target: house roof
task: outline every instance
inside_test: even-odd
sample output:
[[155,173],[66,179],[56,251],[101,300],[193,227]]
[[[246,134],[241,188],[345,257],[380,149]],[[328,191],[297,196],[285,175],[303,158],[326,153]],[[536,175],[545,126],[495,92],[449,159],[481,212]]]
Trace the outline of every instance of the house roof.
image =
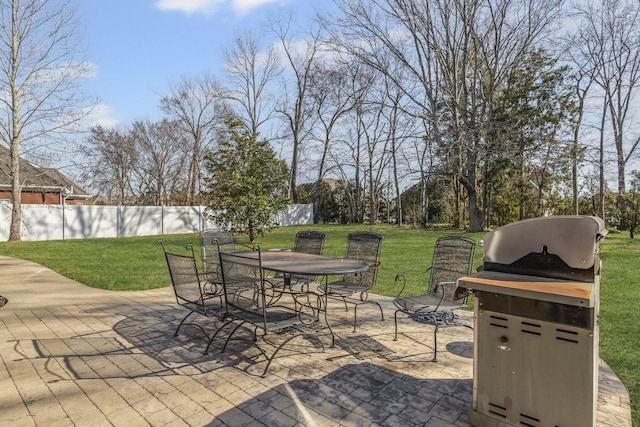
[[[54,192],[59,192],[64,186],[68,189],[72,189],[72,197],[83,197],[90,196],[85,191],[58,170],[53,168],[46,168],[40,167],[25,160],[20,157],[20,176],[23,186],[23,191]],[[11,188],[10,173],[10,153],[9,149],[0,144],[0,188]]]

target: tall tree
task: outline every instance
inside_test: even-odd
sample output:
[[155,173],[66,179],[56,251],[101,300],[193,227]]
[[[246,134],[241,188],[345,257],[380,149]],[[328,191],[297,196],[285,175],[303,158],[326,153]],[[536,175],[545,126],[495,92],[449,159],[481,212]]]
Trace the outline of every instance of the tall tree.
[[[625,174],[626,166],[640,145],[640,134],[629,132],[630,119],[633,119],[633,107],[634,97],[640,87],[640,5],[639,1],[621,0],[604,0],[598,3],[588,2],[577,8],[580,20],[576,37],[581,59],[587,62],[595,73],[595,81],[601,90],[603,103],[607,109],[608,119],[612,132],[616,155],[617,173],[617,186],[620,208],[625,192]],[[605,126],[601,126],[601,133],[605,132]],[[602,134],[602,140],[607,138]]]
[[272,30],[278,38],[283,53],[289,66],[291,79],[284,79],[283,83],[284,93],[284,98],[276,108],[279,113],[284,117],[291,139],[291,147],[290,178],[289,189],[293,203],[298,203],[297,179],[299,158],[301,154],[302,145],[311,133],[313,117],[313,106],[309,91],[314,63],[322,43],[319,30],[312,29],[298,38],[291,27],[292,23],[292,16],[287,19],[282,19],[272,24]]
[[209,206],[207,213],[210,219],[223,226],[232,224],[235,230],[248,233],[249,239],[252,243],[257,234],[266,232],[276,225],[274,216],[283,210],[289,202],[287,195],[288,169],[285,161],[276,158],[275,153],[267,140],[259,140],[246,129],[238,120],[232,118],[227,120],[227,128],[220,136],[217,143],[217,150],[206,153],[204,166],[208,174],[205,180],[207,187],[206,194],[208,198]]
[[[349,209],[349,222],[362,222],[365,217],[365,205],[366,199],[365,190],[368,186],[366,181],[369,177],[366,173],[370,138],[378,139],[374,137],[375,129],[371,128],[376,124],[370,122],[375,107],[368,102],[367,95],[373,88],[375,83],[375,71],[363,65],[355,65],[348,73],[348,93],[357,94],[353,99],[353,106],[344,118],[347,122],[346,129],[341,136],[339,143],[332,144],[329,150],[329,154],[335,167],[343,181],[352,183],[345,187]],[[371,130],[371,134],[366,133]]]
[[133,171],[138,177],[140,190],[139,194],[142,204],[152,204],[156,206],[173,205],[187,205],[189,183],[188,176],[190,152],[185,152],[185,147],[190,147],[187,135],[182,131],[183,125],[175,121],[165,120],[155,123],[148,120],[134,122],[131,135],[139,152],[137,166]]
[[579,178],[578,174],[580,162],[583,160],[585,148],[580,142],[581,131],[585,115],[587,98],[593,83],[593,70],[579,65],[574,77],[574,84],[575,96],[577,100],[577,114],[573,130],[573,138],[571,150],[571,168],[572,190],[572,215],[579,215]]
[[278,55],[273,46],[263,50],[262,38],[256,33],[251,31],[236,34],[231,45],[224,50],[224,71],[227,78],[226,85],[228,89],[226,96],[231,102],[231,106],[236,117],[240,120],[251,135],[257,137],[260,129],[267,121],[273,118],[275,111],[275,99],[270,91],[270,87],[281,73]]
[[84,170],[84,179],[91,183],[92,187],[99,191],[104,192],[110,203],[115,204],[125,204],[132,198],[136,196],[134,178],[134,171],[138,164],[139,152],[130,132],[126,129],[110,129],[96,126],[91,129],[89,136],[81,147],[81,150],[88,160],[87,166]]
[[544,208],[553,183],[561,178],[563,168],[571,162],[571,149],[567,150],[569,136],[577,109],[574,101],[574,88],[569,85],[568,66],[557,66],[557,60],[543,50],[523,55],[521,63],[516,66],[498,95],[494,107],[494,131],[488,134],[493,141],[495,153],[482,161],[492,164],[486,169],[495,171],[484,178],[488,180],[496,179],[504,183],[504,175],[509,173],[509,169],[513,169],[512,182],[505,185],[496,184],[492,186],[497,192],[510,191],[511,197],[517,204],[519,212],[517,220],[545,214]]
[[189,151],[185,154],[189,157],[186,192],[184,203],[189,206],[199,202],[196,198],[200,183],[202,158],[206,149],[208,149],[212,143],[216,126],[220,125],[224,110],[222,99],[222,93],[219,83],[211,76],[206,74],[195,78],[183,77],[179,83],[171,86],[169,94],[162,97],[160,103],[161,110],[178,124],[187,137]]
[[356,68],[353,63],[334,62],[325,60],[316,62],[312,70],[311,79],[311,84],[309,88],[310,96],[312,98],[319,129],[314,136],[319,143],[320,148],[316,154],[318,154],[316,182],[322,180],[327,172],[327,160],[335,128],[339,127],[340,119],[353,108],[354,100],[359,94],[350,91],[348,82],[352,71]]
[[[555,0],[389,0],[346,0],[335,3],[344,16],[334,19],[336,31],[333,40],[366,64],[387,75],[400,88],[409,87],[406,93],[429,124],[436,142],[441,148],[441,154],[448,163],[449,169],[465,189],[471,230],[478,231],[483,229],[479,188],[481,184],[478,173],[494,95],[521,57],[541,40],[545,28],[557,18],[560,2]],[[421,91],[414,91],[415,85],[407,85],[386,68],[387,55],[382,52],[390,52],[406,70],[402,78],[415,80],[420,86]]]
[[0,113],[4,118],[0,123],[0,140],[9,145],[11,161],[12,213],[9,241],[21,241],[21,196],[22,184],[19,167],[19,157],[22,145],[31,143],[37,144],[69,128],[78,122],[90,112],[91,103],[81,88],[81,80],[88,76],[89,68],[82,55],[79,22],[76,18],[76,7],[71,1],[35,0],[0,0]]

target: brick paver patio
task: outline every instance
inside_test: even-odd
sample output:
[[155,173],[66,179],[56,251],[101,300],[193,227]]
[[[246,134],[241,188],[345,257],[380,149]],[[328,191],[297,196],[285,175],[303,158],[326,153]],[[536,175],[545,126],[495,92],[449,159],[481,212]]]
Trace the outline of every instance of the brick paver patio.
[[[388,319],[381,323],[374,308],[359,311],[359,331],[352,333],[351,319],[336,305],[330,312],[337,335],[336,347],[321,351],[302,340],[293,342],[273,363],[266,378],[260,377],[265,362],[253,346],[235,340],[224,354],[215,343],[207,356],[202,354],[205,342],[197,328],[187,328],[175,339],[173,333],[184,311],[175,304],[171,288],[136,292],[111,292],[89,288],[60,276],[34,263],[0,256],[0,294],[9,301],[0,311],[0,425],[15,426],[166,426],[435,426],[468,426],[466,413],[472,402],[472,332],[466,328],[451,328],[439,333],[439,362],[428,362],[432,351],[419,341],[431,344],[431,329],[407,320],[401,325],[406,334],[394,343],[391,299],[379,297]],[[631,426],[629,399],[626,389],[605,363],[601,363],[597,426]]]

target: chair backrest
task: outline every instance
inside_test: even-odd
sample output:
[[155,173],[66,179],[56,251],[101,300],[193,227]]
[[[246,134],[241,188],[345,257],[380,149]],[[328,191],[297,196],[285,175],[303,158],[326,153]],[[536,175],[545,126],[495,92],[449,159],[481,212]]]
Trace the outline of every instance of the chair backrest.
[[164,253],[177,302],[181,305],[190,304],[203,305],[202,289],[199,277],[196,260],[193,249],[191,245],[182,246],[172,245],[171,248],[161,242],[157,243],[163,247]]
[[220,266],[219,252],[235,252],[234,234],[230,231],[204,230],[200,234],[200,238],[201,254],[203,266],[203,270],[206,280],[213,283],[222,283],[222,279],[221,275]]
[[[438,290],[436,285],[443,283],[455,283],[458,278],[471,274],[474,257],[476,244],[475,240],[460,236],[448,236],[437,239],[435,246],[431,268],[431,274],[428,292],[433,293],[443,292]],[[455,296],[455,286],[446,287],[445,300],[458,300]]]
[[293,251],[300,252],[311,254],[322,255],[325,238],[325,233],[317,231],[308,230],[306,231],[300,231],[296,234],[295,239]]
[[259,249],[256,251],[252,251],[228,253],[220,252],[220,258],[221,268],[224,285],[224,289],[227,307],[232,311],[239,311],[243,313],[248,313],[260,316],[264,319],[266,318],[265,309],[265,285],[260,253]]
[[348,283],[352,283],[366,289],[371,289],[376,283],[378,269],[380,262],[381,244],[383,239],[382,235],[371,232],[356,232],[349,234],[347,242],[346,258],[351,259],[355,259],[367,262],[369,266],[368,270],[361,273],[345,275],[342,280]]

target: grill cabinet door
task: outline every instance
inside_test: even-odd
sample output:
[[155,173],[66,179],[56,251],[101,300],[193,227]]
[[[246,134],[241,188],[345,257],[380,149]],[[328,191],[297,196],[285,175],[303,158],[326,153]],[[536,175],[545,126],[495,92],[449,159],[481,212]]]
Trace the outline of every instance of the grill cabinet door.
[[597,341],[597,331],[519,316],[483,310],[476,297],[476,308],[474,378],[474,411],[493,420],[483,425],[507,425],[540,427],[571,426],[581,427],[594,425],[597,388],[597,349],[593,348]]

